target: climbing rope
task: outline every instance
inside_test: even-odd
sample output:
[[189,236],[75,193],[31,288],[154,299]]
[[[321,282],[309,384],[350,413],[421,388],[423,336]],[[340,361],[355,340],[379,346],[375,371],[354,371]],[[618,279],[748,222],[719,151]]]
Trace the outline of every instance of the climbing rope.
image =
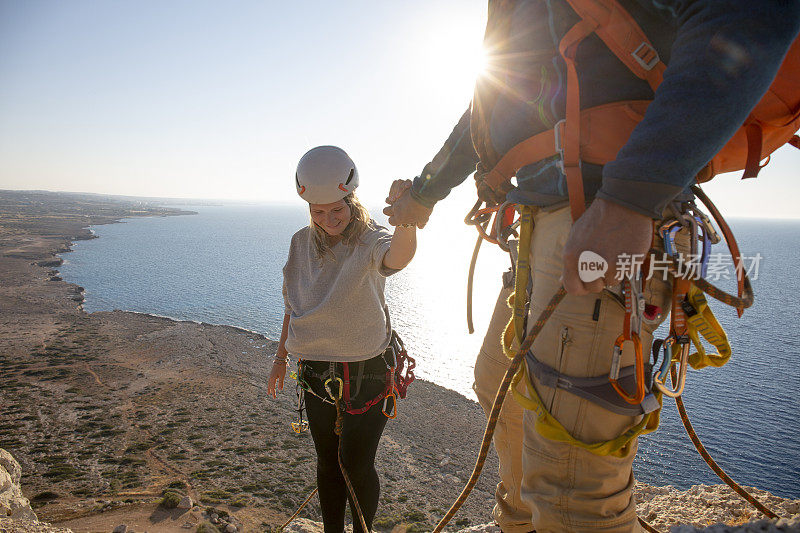
[[339,385],[338,394],[334,395],[329,383],[333,380],[329,379],[325,383],[325,388],[331,398],[334,400],[337,414],[334,428],[334,432],[339,438],[337,453],[337,458],[340,469],[351,497],[352,504],[355,510],[362,527],[362,531],[368,533],[371,531],[367,526],[351,481],[342,460],[342,451],[343,439],[341,438],[343,423],[344,411],[341,405],[341,399],[344,385],[341,378],[335,378]]
[[308,496],[303,502],[300,506],[290,518],[284,523],[279,527],[278,531],[282,531],[294,520],[310,501],[313,496],[319,491],[316,487]]
[[644,529],[650,533],[661,533],[660,531],[656,529],[647,522],[641,518],[637,518],[639,523]]
[[[716,463],[702,443],[699,437],[696,433],[688,417],[682,398],[678,397],[676,400],[676,405],[678,410],[684,427],[698,452],[703,458],[707,464],[717,475],[724,482],[741,497],[751,504],[766,516],[772,519],[779,518],[778,515],[762,504],[745,489],[737,483]],[[675,380],[675,371],[673,367],[672,372],[672,379]]]

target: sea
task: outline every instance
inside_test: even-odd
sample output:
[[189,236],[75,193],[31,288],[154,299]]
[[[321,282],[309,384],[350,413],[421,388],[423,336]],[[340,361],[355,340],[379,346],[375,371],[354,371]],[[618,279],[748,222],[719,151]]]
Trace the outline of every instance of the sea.
[[[93,226],[97,239],[76,242],[60,270],[64,280],[85,287],[85,310],[91,312],[119,309],[194,321],[237,326],[278,339],[283,316],[282,272],[292,234],[308,223],[307,209],[300,203],[289,205],[175,205],[196,215],[122,219],[121,223]],[[800,221],[734,219],[730,222],[744,255],[749,257],[756,300],[740,320],[732,308],[710,302],[731,341],[734,355],[725,367],[689,371],[684,396],[689,415],[700,438],[717,461],[740,484],[762,488],[782,497],[800,498],[800,255]],[[472,388],[474,362],[501,286],[501,273],[509,268],[509,257],[495,246],[484,244],[477,263],[473,301],[475,334],[467,332],[466,293],[468,267],[477,234],[463,223],[462,206],[442,201],[428,226],[418,233],[418,251],[412,264],[386,281],[386,295],[393,322],[417,363],[416,375],[475,400]],[[659,431],[641,438],[634,471],[638,480],[655,485],[671,485],[683,489],[692,485],[721,483],[694,449],[681,424],[673,400],[665,399]],[[377,222],[386,224],[379,206],[370,210]],[[718,284],[732,292],[734,281],[721,279]],[[727,254],[721,243],[713,253]]]

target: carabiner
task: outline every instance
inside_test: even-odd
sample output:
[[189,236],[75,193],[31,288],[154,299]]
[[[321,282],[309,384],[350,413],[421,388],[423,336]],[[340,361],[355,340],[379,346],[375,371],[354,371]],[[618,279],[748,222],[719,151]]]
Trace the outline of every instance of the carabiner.
[[702,229],[702,242],[703,242],[701,259],[700,274],[701,278],[705,279],[707,275],[707,271],[711,248],[713,244],[713,240],[702,220],[698,218],[699,225]]
[[707,234],[712,244],[717,244],[721,242],[721,238],[719,234],[716,230],[710,218],[705,213],[695,206],[692,210],[695,212],[695,216],[700,220],[704,230],[704,234]]
[[514,217],[515,203],[506,200],[498,209],[494,217],[492,224],[492,233],[496,238],[498,246],[506,252],[509,252],[509,247],[508,240],[512,235],[519,236],[515,230],[519,225],[519,220],[515,222]]
[[305,420],[301,419],[300,421],[294,422],[291,423],[292,429],[293,429],[295,433],[300,434],[308,430],[308,422]]
[[[383,405],[382,412],[387,418],[392,419],[396,418],[397,414],[397,398],[394,389],[386,395],[384,399],[384,403]],[[393,403],[392,410],[387,414],[387,408],[388,400],[391,396]]]
[[633,334],[640,335],[646,304],[643,289],[643,281],[641,273],[633,276],[626,276],[623,280],[622,286],[624,295],[625,309],[625,321],[623,325],[623,335],[626,340],[631,340]]
[[[339,376],[334,378],[329,378],[324,382],[324,387],[329,396],[333,400],[341,400],[343,392],[343,381]],[[331,384],[332,380],[338,382],[339,389],[338,390],[338,396],[334,395],[331,389]]]
[[638,334],[632,333],[630,341],[634,343],[635,357],[635,369],[636,391],[634,395],[629,395],[625,390],[618,382],[621,363],[622,348],[625,341],[624,335],[620,335],[615,342],[611,368],[609,372],[609,381],[616,392],[628,403],[634,405],[642,404],[645,394],[645,386],[644,367],[641,342]]
[[665,252],[670,256],[676,256],[675,235],[683,227],[678,220],[672,220],[659,227],[659,233],[663,240]]
[[[673,336],[663,342],[664,359],[658,372],[654,376],[653,381],[656,388],[666,396],[674,398],[681,396],[684,388],[688,366],[688,360],[690,348],[690,342],[688,337],[676,338]],[[673,362],[675,345],[679,345],[681,352],[678,361],[679,365],[677,381],[672,389],[666,386],[666,377]],[[669,347],[669,357],[667,357],[667,347]]]
[[[663,384],[668,376],[672,361],[672,356],[671,347],[676,341],[674,336],[670,336],[662,341],[656,341],[661,352],[662,356],[661,366],[654,373],[653,378],[654,382],[658,379]],[[654,364],[655,364],[658,351],[654,350]],[[657,346],[654,343],[654,348]]]

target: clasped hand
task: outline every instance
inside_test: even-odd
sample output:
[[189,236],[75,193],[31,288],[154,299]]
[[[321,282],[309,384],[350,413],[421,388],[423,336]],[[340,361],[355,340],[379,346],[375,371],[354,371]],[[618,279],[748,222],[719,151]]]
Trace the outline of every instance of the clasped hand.
[[382,211],[389,216],[388,220],[390,224],[395,226],[403,224],[413,224],[422,229],[426,224],[432,211],[433,210],[419,203],[411,194],[411,180],[398,179],[393,182],[386,200],[388,206]]

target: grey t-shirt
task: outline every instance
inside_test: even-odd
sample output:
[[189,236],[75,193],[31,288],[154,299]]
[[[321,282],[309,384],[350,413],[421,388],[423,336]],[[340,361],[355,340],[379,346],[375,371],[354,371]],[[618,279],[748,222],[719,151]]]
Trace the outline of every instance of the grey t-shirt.
[[383,227],[378,226],[363,232],[360,243],[350,246],[340,242],[331,248],[334,257],[327,253],[323,259],[317,258],[311,227],[305,227],[293,235],[287,262],[284,268],[283,294],[285,303],[285,311],[290,317],[285,347],[290,354],[308,360],[351,362],[365,360],[380,354],[387,348],[390,338],[384,295],[385,277],[396,271],[383,268],[383,257],[390,247],[392,235]]

